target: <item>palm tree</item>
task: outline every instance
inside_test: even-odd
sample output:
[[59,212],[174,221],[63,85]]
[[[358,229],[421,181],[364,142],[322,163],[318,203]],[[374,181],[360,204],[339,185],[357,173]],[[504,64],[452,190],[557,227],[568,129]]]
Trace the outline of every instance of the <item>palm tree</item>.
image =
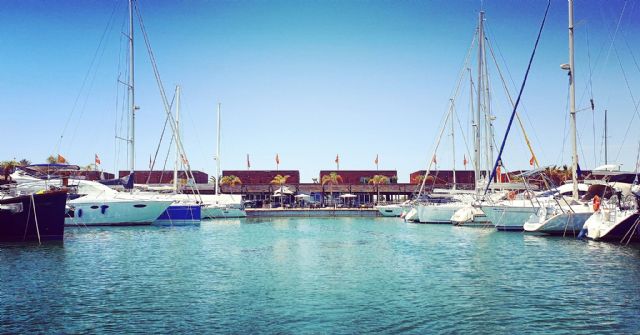
[[21,166],[26,166],[31,164],[32,163],[28,160],[24,158],[17,163]]
[[234,175],[230,175],[228,176],[223,176],[220,180],[220,185],[230,185],[228,186],[232,187],[232,192],[230,193],[233,193],[233,188],[234,186],[243,184],[240,178]]
[[19,165],[19,163],[14,160],[6,160],[8,161],[4,161],[0,162],[0,170],[2,170],[6,181],[9,177],[9,174],[13,172],[14,167]]
[[561,169],[556,166],[552,166],[554,167],[548,167],[545,172],[549,177],[549,179],[556,185],[560,185],[566,181],[567,180],[571,178],[571,172],[565,165],[563,169]]
[[57,158],[53,155],[49,155],[49,157],[47,157],[46,162],[50,164],[54,164],[57,163]]
[[329,184],[329,187],[332,201],[333,203],[333,194],[332,189],[333,185],[336,185],[343,182],[343,181],[342,177],[335,172],[332,172],[328,175],[326,175],[322,176],[321,183],[322,185]]
[[417,184],[421,184],[425,177],[423,176],[425,175],[420,174],[418,175],[417,175],[412,179],[413,183]]
[[369,180],[369,184],[373,184],[375,187],[377,192],[376,205],[379,201],[379,195],[380,197],[379,186],[381,184],[387,184],[391,181],[390,180],[389,178],[383,175],[375,175]]
[[282,188],[285,183],[290,176],[288,175],[283,176],[279,174],[272,179],[270,183],[273,184],[278,185],[280,189],[281,207],[284,205],[282,199],[283,195],[282,193],[283,189]]

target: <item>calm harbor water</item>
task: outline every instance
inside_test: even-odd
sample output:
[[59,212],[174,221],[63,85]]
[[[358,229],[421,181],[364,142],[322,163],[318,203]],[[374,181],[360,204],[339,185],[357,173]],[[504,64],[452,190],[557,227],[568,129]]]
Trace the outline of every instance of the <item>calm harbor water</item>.
[[67,230],[64,244],[39,246],[0,245],[0,333],[85,333],[108,332],[122,333],[175,332],[214,333],[475,333],[615,334],[640,332],[640,252],[637,247],[624,247],[611,244],[499,232],[489,229],[407,224],[398,219],[377,218],[305,219],[289,219],[208,221],[197,227],[172,227],[71,228]]

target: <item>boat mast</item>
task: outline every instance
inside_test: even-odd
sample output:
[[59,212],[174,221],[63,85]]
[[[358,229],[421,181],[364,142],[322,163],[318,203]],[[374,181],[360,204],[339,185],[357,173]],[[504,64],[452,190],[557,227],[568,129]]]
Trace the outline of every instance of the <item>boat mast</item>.
[[476,189],[477,187],[477,181],[480,180],[480,167],[481,127],[480,128],[481,120],[481,111],[483,83],[482,79],[483,65],[483,44],[484,36],[483,27],[484,11],[480,11],[479,15],[478,34],[478,61],[477,102],[477,106],[475,122],[475,138],[474,151],[475,155],[474,160],[474,170],[476,181]]
[[[474,99],[473,92],[474,94],[473,85],[473,80],[471,68],[467,68],[469,74],[470,92],[470,102],[469,100],[470,114],[473,120],[474,117]],[[478,180],[478,176],[477,173],[474,177],[474,187],[476,190],[479,189]],[[465,165],[465,171],[466,169],[466,163]]]
[[175,129],[175,148],[176,152],[175,157],[174,172],[173,181],[174,193],[178,193],[178,167],[180,159],[180,155],[179,138],[180,134],[179,121],[180,99],[180,86],[176,86],[176,106]]
[[485,125],[485,143],[486,157],[487,167],[486,165],[487,176],[490,176],[493,164],[493,142],[492,121],[490,90],[488,74],[488,69],[487,67],[488,63],[486,59],[486,50],[483,44],[483,50],[484,70],[483,74],[484,86],[484,92],[485,94],[483,98],[485,103],[484,102]]
[[572,180],[573,186],[572,195],[574,199],[578,199],[577,170],[578,159],[577,152],[576,118],[575,99],[575,78],[574,55],[574,26],[573,21],[574,17],[573,12],[573,0],[568,0],[568,6],[569,24],[568,28],[569,32],[569,61],[570,93],[570,122],[571,130],[572,152]]
[[605,165],[609,164],[608,163],[608,145],[607,138],[608,140],[607,127],[607,110],[605,110],[604,115],[604,155]]
[[129,137],[128,141],[129,153],[129,161],[130,173],[134,173],[135,167],[135,147],[134,143],[135,137],[135,101],[134,78],[134,36],[133,13],[133,0],[129,0],[129,59],[129,81],[128,85],[130,106],[129,107],[130,112],[129,127]]
[[216,160],[216,174],[215,195],[219,194],[219,189],[220,185],[219,180],[221,176],[220,165],[220,140],[221,136],[220,132],[221,120],[221,103],[218,103],[217,110],[217,137]]
[[455,142],[454,122],[455,114],[455,108],[454,101],[455,100],[451,99],[450,102],[452,110],[451,115],[451,128],[453,159],[453,166],[452,170],[453,180],[453,185],[452,189],[455,190],[456,188],[456,163]]

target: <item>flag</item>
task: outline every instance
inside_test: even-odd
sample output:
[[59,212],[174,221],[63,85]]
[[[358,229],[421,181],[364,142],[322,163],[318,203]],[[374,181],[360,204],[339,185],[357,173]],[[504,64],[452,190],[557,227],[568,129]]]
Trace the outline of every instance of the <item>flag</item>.
[[182,154],[180,154],[181,159],[184,165],[188,165],[188,161],[184,155]]
[[57,163],[63,164],[67,162],[67,161],[64,157],[59,154],[57,156]]
[[530,159],[529,164],[532,166],[534,166],[535,160],[535,155],[532,155]]
[[468,163],[466,156],[466,155],[465,153],[463,160],[463,164],[465,168],[466,168],[466,167]]
[[281,164],[280,163],[279,154],[276,154],[275,160],[277,165]]
[[438,164],[437,163],[436,155],[434,155],[432,159],[432,161],[434,164]]
[[496,168],[496,179],[497,183],[501,183],[502,182],[501,165],[501,161],[502,160],[498,161],[498,166]]
[[335,163],[338,164],[339,162],[339,155],[337,154],[335,159]]
[[378,154],[377,154],[374,162],[377,166],[379,162]]
[[101,161],[98,155],[96,153],[95,156],[95,164],[97,165],[101,164]]
[[246,157],[247,165],[247,169],[250,169],[251,165],[250,162],[249,155],[248,153]]

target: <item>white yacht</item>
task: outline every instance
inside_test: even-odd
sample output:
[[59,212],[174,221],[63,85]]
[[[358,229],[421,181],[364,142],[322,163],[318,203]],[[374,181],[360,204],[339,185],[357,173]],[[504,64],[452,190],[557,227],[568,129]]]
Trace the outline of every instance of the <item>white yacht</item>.
[[594,213],[592,206],[593,204],[589,202],[576,201],[570,202],[573,199],[566,199],[567,205],[564,205],[564,199],[555,204],[550,202],[545,205],[538,208],[534,214],[530,216],[523,226],[524,231],[531,232],[541,233],[549,235],[557,235],[577,237],[588,218]]
[[624,209],[614,206],[615,207],[602,208],[594,213],[585,223],[584,228],[586,231],[586,237],[598,241],[607,241],[623,243],[636,242],[640,242],[640,214],[637,208],[633,209]]
[[474,196],[475,192],[471,191],[452,191],[445,193],[438,193],[434,192],[426,197],[427,201],[422,201],[416,206],[418,223],[438,223],[449,224],[451,223],[451,219],[455,212],[474,201]]
[[[549,191],[541,192],[535,192],[527,191],[516,195],[512,193],[505,199],[495,202],[486,202],[479,205],[489,221],[493,223],[497,230],[504,231],[523,231],[525,222],[527,222],[532,215],[534,215],[541,206],[547,206],[552,201],[554,196],[565,196],[571,194],[573,187],[573,183],[567,183]],[[588,185],[584,184],[578,184],[578,189],[580,193],[584,193],[588,191]]]
[[246,212],[242,203],[242,195],[222,194],[217,194],[215,195],[201,195],[203,203],[202,212],[202,218],[216,219],[223,218],[242,218],[247,216]]
[[403,203],[395,204],[377,205],[373,207],[378,210],[381,215],[387,217],[403,217],[403,213],[405,216],[410,208],[410,201],[406,201]]
[[602,201],[602,203],[592,216],[586,221],[583,227],[586,232],[587,237],[594,240],[610,241],[623,243],[636,242],[640,242],[640,186],[634,185],[631,193],[624,196],[622,201],[618,201],[617,197],[613,197],[606,201]]
[[67,204],[68,209],[65,224],[70,225],[144,225],[151,224],[174,202],[170,200],[162,200],[151,197],[123,192],[119,192],[97,182],[92,181],[69,179],[67,185],[63,185],[63,181],[59,179],[52,180],[41,180],[19,183],[16,188],[22,193],[34,193],[48,189],[52,186],[59,188],[67,186],[75,191],[69,197]]
[[242,218],[247,216],[243,204],[241,195],[223,194],[220,191],[219,179],[221,178],[221,162],[220,145],[221,123],[220,119],[221,115],[221,104],[218,102],[217,115],[217,134],[216,157],[215,156],[216,164],[215,193],[214,195],[200,195],[203,204],[202,211],[202,218],[212,219],[235,218]]

